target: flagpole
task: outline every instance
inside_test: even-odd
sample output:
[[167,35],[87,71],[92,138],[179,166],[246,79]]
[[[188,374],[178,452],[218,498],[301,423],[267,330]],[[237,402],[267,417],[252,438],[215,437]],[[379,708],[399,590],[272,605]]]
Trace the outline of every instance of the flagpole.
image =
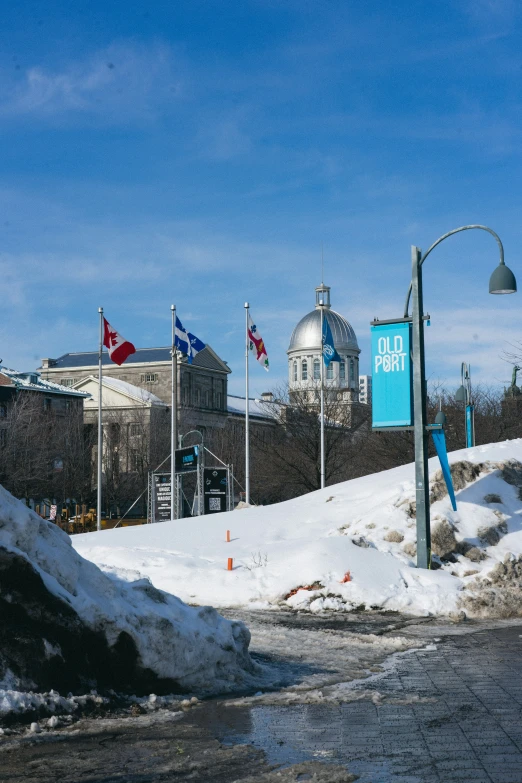
[[320,459],[321,463],[320,467],[321,477],[320,475],[321,489],[325,487],[325,444],[324,421],[324,368],[323,335],[324,307],[323,301],[320,302],[321,308],[321,365],[320,382],[321,386],[320,395]]
[[172,322],[172,338],[171,361],[171,383],[172,387],[171,394],[171,522],[177,518],[176,497],[175,455],[177,440],[177,355],[175,341],[176,307],[173,303],[171,306]]
[[245,336],[246,340],[245,359],[245,500],[246,504],[250,504],[250,466],[249,443],[249,347],[248,324],[249,304],[247,301],[244,305],[245,311]]
[[97,477],[97,531],[101,530],[102,498],[102,470],[103,448],[102,411],[102,360],[103,338],[103,308],[99,306],[98,311],[100,316],[99,337],[99,372],[98,376],[99,384],[98,411],[98,454]]

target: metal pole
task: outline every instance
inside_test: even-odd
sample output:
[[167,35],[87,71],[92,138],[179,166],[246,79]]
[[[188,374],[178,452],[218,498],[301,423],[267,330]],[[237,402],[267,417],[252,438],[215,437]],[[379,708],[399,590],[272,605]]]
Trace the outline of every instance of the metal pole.
[[98,375],[99,385],[98,408],[98,454],[97,477],[97,530],[101,530],[102,498],[102,470],[103,448],[102,411],[102,359],[103,337],[103,308],[99,306],[98,310],[100,318],[99,333],[99,371]]
[[171,522],[177,518],[177,501],[175,467],[175,455],[177,439],[177,355],[175,339],[176,307],[173,303],[171,307],[172,331],[171,364],[171,472]]
[[431,545],[428,460],[428,434],[426,428],[427,419],[426,410],[426,396],[423,307],[421,252],[419,248],[412,245],[412,327],[413,369],[414,427],[416,504],[417,542],[417,568],[431,568]]
[[320,481],[321,489],[325,488],[325,443],[324,420],[324,364],[323,341],[323,330],[324,312],[323,301],[320,302],[321,308],[321,335],[320,384],[321,388],[320,389]]
[[244,303],[245,313],[246,345],[245,352],[245,500],[246,504],[250,504],[250,465],[249,442],[249,345],[248,326],[249,302]]

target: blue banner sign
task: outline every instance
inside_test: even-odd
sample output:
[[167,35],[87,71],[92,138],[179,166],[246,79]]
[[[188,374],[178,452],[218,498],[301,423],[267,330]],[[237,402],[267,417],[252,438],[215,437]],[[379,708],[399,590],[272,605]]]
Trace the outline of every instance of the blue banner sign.
[[372,349],[372,428],[396,428],[413,426],[412,370],[411,353],[411,322],[400,322],[371,325]]
[[466,444],[468,448],[473,447],[473,419],[474,405],[466,405]]

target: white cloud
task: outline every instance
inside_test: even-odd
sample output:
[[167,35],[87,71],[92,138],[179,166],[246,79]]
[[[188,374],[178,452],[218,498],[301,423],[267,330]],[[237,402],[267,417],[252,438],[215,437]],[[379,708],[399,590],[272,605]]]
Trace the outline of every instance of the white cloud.
[[79,61],[70,63],[59,69],[52,69],[36,64],[30,67],[15,81],[4,79],[4,86],[0,93],[0,117],[34,116],[48,120],[62,121],[66,118],[90,117],[99,123],[110,124],[127,123],[131,120],[148,120],[156,115],[160,106],[167,105],[182,92],[183,79],[181,74],[182,66],[174,57],[170,47],[159,43],[146,46],[128,42],[117,42]]

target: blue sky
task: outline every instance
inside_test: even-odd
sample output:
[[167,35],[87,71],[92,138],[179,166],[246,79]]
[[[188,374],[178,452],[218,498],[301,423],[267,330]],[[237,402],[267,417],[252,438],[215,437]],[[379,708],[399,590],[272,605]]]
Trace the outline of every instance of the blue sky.
[[[516,0],[362,1],[339,0],[180,0],[164,2],[19,2],[3,6],[0,57],[0,264],[3,280],[0,355],[6,365],[26,370],[38,366],[41,357],[97,348],[97,307],[102,304],[112,325],[138,346],[166,345],[170,338],[170,305],[173,301],[184,324],[214,348],[233,368],[229,387],[237,394],[243,390],[244,303],[247,299],[269,352],[271,375],[252,364],[251,391],[256,395],[286,378],[286,350],[293,326],[313,305],[324,245],[325,282],[332,286],[332,305],[354,325],[361,348],[361,371],[369,371],[369,320],[400,316],[410,274],[410,244],[426,248],[442,233],[465,223],[484,223],[497,230],[504,242],[507,262],[522,283],[522,228],[519,215],[522,192],[522,10]],[[499,259],[493,238],[478,230],[447,240],[425,263],[425,304],[433,319],[426,335],[429,377],[457,384],[461,361],[470,361],[474,378],[500,384],[512,375],[500,354],[521,337],[520,295],[494,298],[486,293],[489,276]]]

